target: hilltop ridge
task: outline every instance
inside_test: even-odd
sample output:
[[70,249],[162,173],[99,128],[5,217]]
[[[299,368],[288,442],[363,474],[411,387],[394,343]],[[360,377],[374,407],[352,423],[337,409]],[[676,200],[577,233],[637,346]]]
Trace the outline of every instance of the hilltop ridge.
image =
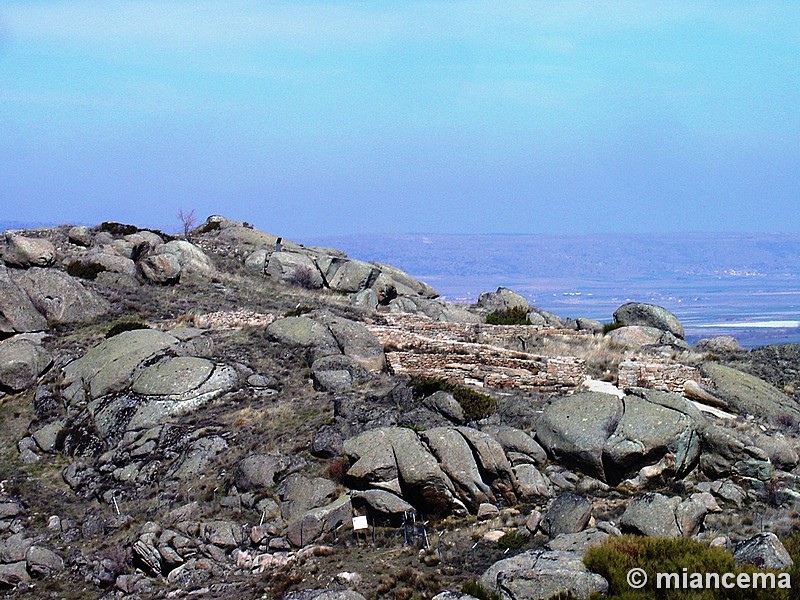
[[[773,568],[789,569],[791,559],[778,538],[758,538],[765,529],[785,539],[795,531],[800,494],[800,389],[795,346],[743,351],[732,338],[712,338],[688,345],[679,319],[663,308],[637,302],[618,307],[612,323],[566,318],[530,306],[525,297],[502,287],[467,305],[443,301],[433,287],[388,264],[354,259],[336,248],[308,246],[216,215],[183,236],[116,223],[7,232],[0,251],[0,549],[0,586],[21,597],[179,598],[196,596],[237,598],[429,598],[477,580],[484,589],[516,600],[617,591],[581,561],[586,549],[626,534],[695,539],[729,549],[747,563],[737,543],[762,544]],[[366,535],[353,529],[358,516],[367,517]]]

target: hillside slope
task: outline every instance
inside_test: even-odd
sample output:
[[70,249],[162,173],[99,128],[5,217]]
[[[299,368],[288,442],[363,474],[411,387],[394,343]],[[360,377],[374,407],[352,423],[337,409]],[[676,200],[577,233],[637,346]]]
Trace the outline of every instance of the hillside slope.
[[[469,306],[443,302],[432,287],[387,264],[354,260],[334,248],[307,247],[220,217],[211,217],[185,239],[120,224],[34,229],[7,235],[0,259],[0,586],[11,595],[34,598],[317,597],[322,589],[337,591],[324,598],[394,598],[429,597],[480,578],[484,587],[521,600],[546,593],[531,590],[527,573],[578,596],[607,589],[606,580],[582,566],[585,548],[622,532],[673,537],[691,537],[731,548],[765,529],[785,536],[796,526],[800,410],[795,353],[748,354],[722,338],[689,347],[674,316],[646,304],[619,309],[614,331],[588,319],[566,320],[529,306],[523,297],[501,288]],[[368,530],[352,531],[357,516],[367,517]],[[558,577],[541,566],[548,560],[559,568]],[[563,584],[565,572],[583,587]],[[518,556],[514,569],[500,560]]]

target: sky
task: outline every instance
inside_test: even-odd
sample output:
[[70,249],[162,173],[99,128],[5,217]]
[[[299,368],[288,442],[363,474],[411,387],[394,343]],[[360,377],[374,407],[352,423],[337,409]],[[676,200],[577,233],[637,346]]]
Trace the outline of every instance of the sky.
[[200,220],[218,213],[291,238],[360,233],[636,233],[693,231],[800,232],[800,2],[570,1],[283,2],[98,0],[36,1],[3,0],[0,4],[0,221],[94,223],[108,219],[178,231],[177,210],[194,210]]

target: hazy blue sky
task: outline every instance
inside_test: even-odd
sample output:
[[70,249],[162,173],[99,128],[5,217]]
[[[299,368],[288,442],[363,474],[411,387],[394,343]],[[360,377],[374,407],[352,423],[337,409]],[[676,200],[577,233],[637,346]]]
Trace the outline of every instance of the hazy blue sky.
[[799,2],[650,2],[490,1],[436,2],[285,2],[92,0],[46,1],[2,0],[0,18],[0,219],[92,223],[112,219],[177,230],[177,208],[195,209],[201,218],[218,212],[291,237],[367,231],[391,232],[788,231],[800,232],[800,9]]

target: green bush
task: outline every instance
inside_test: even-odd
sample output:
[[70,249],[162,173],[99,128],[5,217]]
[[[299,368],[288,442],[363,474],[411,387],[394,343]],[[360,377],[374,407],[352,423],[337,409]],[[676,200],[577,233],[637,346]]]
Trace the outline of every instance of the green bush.
[[469,595],[480,600],[501,600],[501,596],[499,592],[494,592],[490,594],[478,580],[471,580],[463,584],[461,588],[461,592]]
[[[778,589],[726,589],[720,585],[719,589],[685,589],[655,590],[655,573],[678,573],[681,577],[684,569],[690,573],[716,573],[721,575],[726,573],[761,572],[765,570],[747,565],[737,566],[731,554],[722,548],[711,547],[699,541],[689,538],[669,539],[626,535],[607,539],[603,544],[589,549],[584,556],[584,562],[588,569],[603,576],[610,583],[607,596],[593,594],[592,598],[644,599],[667,598],[681,599],[726,600],[751,599],[756,600],[772,598],[791,599],[790,590]],[[640,590],[631,589],[626,578],[631,568],[642,568],[648,575],[648,584]]]
[[99,273],[106,271],[105,267],[99,264],[85,264],[79,261],[71,261],[66,268],[66,272],[71,276],[89,280],[94,280]]
[[442,378],[412,377],[409,384],[417,398],[424,398],[438,391],[444,391],[451,394],[462,408],[467,421],[476,421],[487,417],[494,413],[497,407],[496,400],[490,396],[471,389],[453,384]]
[[520,549],[528,543],[530,539],[526,534],[514,531],[516,532],[506,532],[497,542],[498,546],[503,549],[514,550]]
[[126,331],[142,329],[150,329],[149,325],[141,321],[135,320],[125,320],[114,323],[109,329],[105,336],[108,339]]
[[603,323],[602,334],[605,335],[611,332],[624,326],[622,323],[616,322]]
[[507,309],[495,311],[486,316],[486,324],[501,325],[532,325],[528,315],[528,310],[523,307],[513,307]]

